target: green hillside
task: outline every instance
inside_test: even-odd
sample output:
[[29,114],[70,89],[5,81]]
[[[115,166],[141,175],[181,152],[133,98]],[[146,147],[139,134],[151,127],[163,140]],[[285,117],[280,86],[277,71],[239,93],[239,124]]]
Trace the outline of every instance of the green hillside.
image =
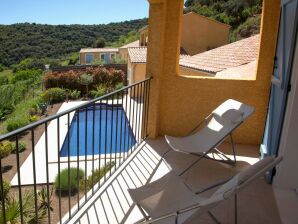
[[235,41],[244,38],[248,37],[259,32],[260,26],[260,16],[262,9],[262,0],[187,0],[185,3],[185,13],[192,11],[215,20],[231,25],[231,41]]
[[94,47],[100,43],[101,45],[103,39],[106,44],[118,41],[121,36],[126,35],[131,31],[139,29],[147,24],[147,19],[137,19],[139,20],[134,20],[116,23],[112,23],[105,25],[47,25],[23,23],[24,24],[0,25],[0,64],[7,66],[18,63],[22,60],[29,57],[34,58],[59,58],[70,53],[77,52],[80,48],[87,47]]

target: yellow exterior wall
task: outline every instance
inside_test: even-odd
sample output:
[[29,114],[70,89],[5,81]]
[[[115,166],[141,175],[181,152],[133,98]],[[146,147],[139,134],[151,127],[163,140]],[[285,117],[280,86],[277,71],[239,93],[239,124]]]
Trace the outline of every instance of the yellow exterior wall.
[[128,48],[119,48],[119,54],[121,58],[126,60],[127,62],[128,58]]
[[147,62],[147,74],[154,77],[151,83],[149,117],[149,133],[150,137],[167,134],[177,136],[185,135],[189,131],[204,117],[210,113],[217,106],[228,98],[232,98],[256,107],[256,111],[253,116],[238,129],[234,132],[234,140],[239,143],[256,144],[260,144],[262,140],[267,110],[270,86],[270,80],[273,69],[273,61],[277,36],[279,15],[279,1],[263,0],[263,6],[262,25],[259,60],[256,79],[251,81],[243,80],[230,80],[200,77],[193,77],[189,78],[179,75],[179,69],[178,65],[179,55],[179,48],[181,29],[183,4],[183,0],[150,0],[148,57]]
[[147,46],[148,38],[148,28],[140,30],[140,46]]
[[100,53],[80,53],[80,64],[86,64],[85,57],[86,54],[93,54],[95,60],[96,59],[100,59]]
[[109,53],[109,52],[104,53],[92,52],[90,53],[80,53],[80,64],[86,64],[85,57],[86,54],[93,54],[95,60],[99,60],[101,55],[102,54],[106,54],[108,53],[110,56],[110,61],[111,59],[111,54],[115,54],[115,56],[119,55],[119,53],[117,52]]
[[181,46],[185,49],[188,54],[193,55],[215,48],[229,43],[229,34],[230,26],[222,23],[217,22],[192,12],[183,15],[182,29],[181,38]]

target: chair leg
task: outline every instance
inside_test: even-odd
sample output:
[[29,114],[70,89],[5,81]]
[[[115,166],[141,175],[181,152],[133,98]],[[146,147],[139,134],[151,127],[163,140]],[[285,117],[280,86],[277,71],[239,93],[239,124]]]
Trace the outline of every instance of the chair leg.
[[234,223],[237,224],[238,222],[238,217],[237,202],[237,194],[235,194],[234,199],[234,210],[235,208],[234,215],[235,215],[234,218]]
[[236,164],[236,160],[235,147],[232,135],[232,132],[230,135],[230,139],[232,147],[233,154],[234,158],[234,166]]
[[208,214],[211,218],[216,224],[220,224],[220,223],[216,217],[209,211],[208,210]]

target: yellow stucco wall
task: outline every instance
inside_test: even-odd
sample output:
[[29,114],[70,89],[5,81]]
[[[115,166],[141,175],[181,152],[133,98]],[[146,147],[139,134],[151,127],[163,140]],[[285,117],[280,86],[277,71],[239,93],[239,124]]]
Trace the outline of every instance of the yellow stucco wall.
[[[101,54],[107,54],[105,53],[92,52],[90,53],[80,53],[80,64],[86,64],[85,58],[86,54],[93,54],[94,60],[99,60],[101,56]],[[111,54],[119,55],[119,53],[117,52],[110,53],[108,52],[106,53],[110,54],[110,61],[111,59]]]
[[[80,53],[80,64],[86,64],[85,57],[85,55],[88,53]],[[92,53],[94,57],[94,59],[100,59],[100,54],[98,53]]]
[[189,13],[185,14],[184,13],[182,21],[181,45],[186,51],[188,54],[192,55],[196,54],[218,47],[229,43],[229,34],[230,26],[222,23],[217,22],[192,12]]
[[188,78],[179,75],[179,69],[178,65],[179,55],[179,47],[181,30],[183,2],[182,0],[151,0],[150,3],[148,57],[147,62],[147,74],[154,77],[151,84],[149,116],[149,135],[153,137],[166,134],[177,136],[185,135],[194,125],[213,110],[217,106],[228,98],[232,98],[254,106],[257,109],[254,115],[234,133],[235,141],[239,143],[260,144],[262,140],[267,110],[270,86],[270,79],[273,68],[273,61],[277,36],[279,12],[279,1],[264,0],[263,5],[262,27],[259,59],[256,80],[230,80],[195,77]]
[[121,58],[126,60],[127,62],[128,58],[128,48],[119,48],[119,54]]

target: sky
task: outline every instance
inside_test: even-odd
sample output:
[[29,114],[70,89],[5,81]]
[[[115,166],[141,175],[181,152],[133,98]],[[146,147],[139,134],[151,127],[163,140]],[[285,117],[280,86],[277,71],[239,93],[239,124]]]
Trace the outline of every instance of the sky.
[[149,5],[147,0],[0,0],[0,24],[9,24],[29,22],[29,23],[50,24],[56,25],[59,24],[106,24],[112,22],[118,22],[127,20],[143,18],[148,16]]

